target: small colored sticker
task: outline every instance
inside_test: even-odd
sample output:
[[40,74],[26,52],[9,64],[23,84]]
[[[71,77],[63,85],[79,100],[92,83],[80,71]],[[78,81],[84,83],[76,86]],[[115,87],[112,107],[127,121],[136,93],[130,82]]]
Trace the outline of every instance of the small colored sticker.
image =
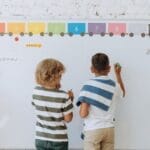
[[40,43],[27,43],[25,46],[29,48],[33,48],[33,47],[37,48],[41,48],[42,46],[42,44]]
[[16,38],[14,39],[16,42],[20,40],[19,39],[18,37],[14,37]]

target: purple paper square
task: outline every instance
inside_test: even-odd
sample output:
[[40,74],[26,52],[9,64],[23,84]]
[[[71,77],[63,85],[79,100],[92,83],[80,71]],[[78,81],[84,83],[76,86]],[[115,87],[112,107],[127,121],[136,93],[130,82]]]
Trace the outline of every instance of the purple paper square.
[[107,32],[106,31],[106,23],[88,23],[88,30],[89,34],[91,32],[94,34],[98,34]]

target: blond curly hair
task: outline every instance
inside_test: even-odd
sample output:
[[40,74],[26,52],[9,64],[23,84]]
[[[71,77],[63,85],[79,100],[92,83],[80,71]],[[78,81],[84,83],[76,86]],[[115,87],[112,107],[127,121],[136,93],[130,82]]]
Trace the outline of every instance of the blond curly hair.
[[51,82],[55,82],[56,79],[62,75],[62,73],[66,72],[65,71],[65,68],[63,64],[59,61],[55,59],[49,58],[47,59],[45,59],[40,62],[39,63],[36,68],[35,77],[37,84],[43,85],[53,83]]

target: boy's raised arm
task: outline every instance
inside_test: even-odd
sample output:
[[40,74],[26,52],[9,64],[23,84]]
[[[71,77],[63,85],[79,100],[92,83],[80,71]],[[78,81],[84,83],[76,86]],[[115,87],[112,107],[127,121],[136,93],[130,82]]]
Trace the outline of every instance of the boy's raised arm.
[[125,89],[124,84],[122,80],[121,73],[121,67],[119,63],[117,63],[114,65],[114,69],[117,81],[118,82],[123,93],[123,98],[125,95]]

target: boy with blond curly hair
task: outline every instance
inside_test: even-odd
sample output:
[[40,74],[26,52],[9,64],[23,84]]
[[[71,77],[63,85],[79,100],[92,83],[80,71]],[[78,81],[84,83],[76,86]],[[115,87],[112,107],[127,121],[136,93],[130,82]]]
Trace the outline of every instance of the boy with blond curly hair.
[[37,66],[35,74],[36,83],[39,84],[34,88],[33,95],[33,99],[32,103],[35,108],[36,118],[36,130],[35,145],[37,150],[49,150],[47,149],[56,150],[68,150],[68,139],[66,122],[70,122],[72,120],[73,114],[72,110],[73,106],[72,102],[73,98],[73,93],[70,91],[66,92],[62,90],[60,90],[61,86],[61,83],[60,83],[62,75],[65,71],[65,68],[63,64],[59,61],[55,59],[49,58],[51,59],[45,59],[40,62]]

